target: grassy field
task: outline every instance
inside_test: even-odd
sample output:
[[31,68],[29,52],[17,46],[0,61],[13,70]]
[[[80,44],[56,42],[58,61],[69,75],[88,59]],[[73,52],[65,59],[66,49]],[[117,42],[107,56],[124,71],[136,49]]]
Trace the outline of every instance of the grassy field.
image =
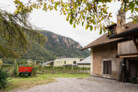
[[38,69],[37,72],[40,73],[45,73],[58,74],[62,73],[67,74],[89,74],[90,72],[90,68],[86,68],[82,67],[83,68],[77,67],[54,67],[53,69],[53,66],[43,66],[45,67],[41,66],[38,66],[37,69]]
[[53,82],[57,81],[56,80],[55,78],[62,77],[72,78],[79,77],[80,78],[87,77],[90,75],[88,74],[46,74],[38,75],[38,73],[36,77],[21,78],[17,77],[19,78],[12,78],[10,79],[9,77],[8,81],[9,83],[7,88],[3,90],[0,90],[0,92],[12,90],[16,88],[19,89],[17,88],[21,89],[19,88],[24,89],[25,89],[38,85],[47,84]]

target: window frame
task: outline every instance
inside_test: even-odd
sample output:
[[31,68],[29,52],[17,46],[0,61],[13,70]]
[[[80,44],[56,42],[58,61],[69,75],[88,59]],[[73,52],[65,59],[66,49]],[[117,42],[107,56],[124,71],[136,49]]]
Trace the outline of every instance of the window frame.
[[[75,65],[78,63],[76,62],[78,61],[73,61],[73,64]],[[74,63],[75,62],[75,64]]]
[[112,75],[112,60],[103,60],[103,65],[102,70],[103,74],[108,75]]

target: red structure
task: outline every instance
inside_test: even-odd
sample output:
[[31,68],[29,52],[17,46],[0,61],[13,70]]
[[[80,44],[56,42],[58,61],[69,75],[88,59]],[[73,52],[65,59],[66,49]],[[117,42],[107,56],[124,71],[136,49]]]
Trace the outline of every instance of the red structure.
[[19,76],[23,75],[21,74],[25,75],[30,76],[32,72],[33,67],[19,67]]

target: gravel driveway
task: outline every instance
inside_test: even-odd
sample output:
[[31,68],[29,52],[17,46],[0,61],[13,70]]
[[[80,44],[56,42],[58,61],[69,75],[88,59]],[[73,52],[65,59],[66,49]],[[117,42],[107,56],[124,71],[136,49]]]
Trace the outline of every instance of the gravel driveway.
[[79,78],[57,78],[57,82],[55,82],[45,85],[41,85],[30,88],[26,90],[15,90],[11,92],[138,92],[138,84],[123,83],[112,80],[97,78],[87,78],[83,79]]

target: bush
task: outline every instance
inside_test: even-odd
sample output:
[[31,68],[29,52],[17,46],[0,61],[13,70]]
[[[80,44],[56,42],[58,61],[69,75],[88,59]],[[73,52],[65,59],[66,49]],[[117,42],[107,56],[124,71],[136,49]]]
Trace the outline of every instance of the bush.
[[0,89],[4,89],[7,85],[8,81],[7,80],[8,76],[7,72],[4,72],[1,68],[0,70]]
[[32,74],[30,75],[35,76],[36,76],[36,73],[38,69],[36,66],[33,66]]
[[3,63],[1,67],[9,67],[13,65],[11,64],[5,64]]
[[27,61],[28,60],[22,59],[18,59],[17,62],[18,60],[18,65],[24,65],[28,64]]
[[131,83],[135,84],[136,82],[136,78],[131,77],[130,79],[130,83]]
[[0,58],[0,68],[2,66],[3,62]]
[[17,77],[19,74],[18,67],[18,63],[16,62],[15,61],[14,66],[13,73],[14,77]]

